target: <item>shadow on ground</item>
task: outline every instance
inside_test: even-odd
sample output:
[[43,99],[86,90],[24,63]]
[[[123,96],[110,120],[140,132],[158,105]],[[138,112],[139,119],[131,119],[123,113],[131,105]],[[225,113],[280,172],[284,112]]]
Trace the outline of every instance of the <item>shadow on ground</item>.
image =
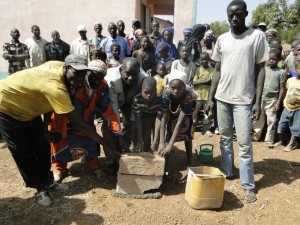
[[47,225],[55,224],[57,225],[74,224],[78,225],[93,224],[101,224],[105,221],[100,215],[91,213],[87,214],[82,212],[86,209],[86,204],[84,200],[78,199],[71,199],[63,197],[57,198],[54,201],[55,207],[50,207],[46,208],[35,203],[34,197],[26,199],[23,199],[14,197],[12,198],[8,198],[0,199],[0,211],[6,213],[1,215],[0,220],[0,225],[13,225],[11,224],[26,225],[30,224]]

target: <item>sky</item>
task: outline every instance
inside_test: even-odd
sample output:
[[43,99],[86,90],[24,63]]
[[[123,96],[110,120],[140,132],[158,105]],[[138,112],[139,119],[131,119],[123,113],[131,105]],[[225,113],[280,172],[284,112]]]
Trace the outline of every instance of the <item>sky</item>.
[[[227,21],[226,9],[231,0],[198,0],[197,9],[197,17],[196,22],[199,23],[206,23],[210,24],[211,22],[218,21]],[[248,24],[251,20],[252,15],[252,11],[260,4],[265,3],[268,1],[266,0],[250,0],[246,1],[249,14],[248,15],[246,19],[246,24]]]
[[[196,23],[207,23],[209,24],[216,21],[227,21],[226,8],[231,1],[232,0],[198,0],[197,7],[197,16]],[[252,16],[252,11],[260,4],[266,3],[268,1],[266,0],[245,0],[247,4],[249,14],[246,19],[246,24],[250,23]],[[169,16],[164,16],[164,19],[169,19],[167,20],[173,21],[173,17]],[[294,0],[286,0],[290,3],[294,3],[296,1]]]

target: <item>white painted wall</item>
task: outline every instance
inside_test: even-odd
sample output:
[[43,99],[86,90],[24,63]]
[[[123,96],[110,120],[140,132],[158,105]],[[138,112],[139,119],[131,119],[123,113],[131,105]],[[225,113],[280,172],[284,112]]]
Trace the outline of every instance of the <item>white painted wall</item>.
[[[0,25],[2,33],[0,36],[0,44],[1,46],[6,42],[10,41],[10,31],[13,27],[19,29],[21,36],[20,41],[24,43],[25,39],[32,36],[31,30],[31,26],[35,24],[39,26],[41,30],[41,36],[50,42],[51,38],[51,31],[54,29],[60,31],[61,39],[69,43],[79,36],[77,30],[77,26],[80,24],[84,24],[87,28],[88,32],[86,36],[90,37],[94,35],[93,24],[98,21],[103,23],[103,34],[108,35],[107,28],[108,22],[116,22],[121,18],[126,24],[125,33],[128,33],[132,31],[131,24],[132,20],[136,18],[139,19],[140,14],[139,9],[135,4],[139,4],[140,0],[116,0],[112,1],[102,0],[27,0],[0,0],[0,7],[1,11],[0,18]],[[7,71],[7,63],[1,56],[0,63],[0,71]],[[0,52],[2,57],[2,46]]]

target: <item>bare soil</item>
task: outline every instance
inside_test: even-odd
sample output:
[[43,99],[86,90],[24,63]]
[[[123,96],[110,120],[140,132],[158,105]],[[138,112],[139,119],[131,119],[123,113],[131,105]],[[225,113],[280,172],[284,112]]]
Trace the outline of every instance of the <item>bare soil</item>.
[[[183,143],[177,143],[171,156],[173,181],[163,181],[161,189],[163,195],[161,199],[137,199],[115,198],[110,191],[116,187],[116,177],[108,175],[99,179],[95,174],[85,171],[85,165],[77,161],[69,164],[71,175],[63,181],[71,186],[70,192],[63,194],[52,193],[54,200],[52,207],[45,208],[37,204],[34,196],[35,190],[25,187],[10,153],[6,148],[0,149],[0,225],[49,225],[53,224],[62,225],[70,224],[75,225],[115,224],[119,225],[124,224],[204,224],[209,225],[222,224],[263,224],[300,224],[300,149],[287,153],[282,151],[282,147],[269,150],[263,142],[254,142],[254,157],[255,177],[258,193],[258,200],[251,204],[243,202],[243,192],[238,178],[226,181],[223,206],[219,209],[213,210],[195,210],[189,207],[184,198],[187,173],[186,168],[186,159]],[[214,160],[211,166],[220,167],[219,136],[210,137],[196,133],[193,147],[198,149],[200,144],[207,143],[215,145]],[[198,162],[194,153],[194,160],[197,165],[204,165]],[[237,154],[235,154],[236,167],[238,168],[238,161]],[[234,142],[235,150],[238,148]]]

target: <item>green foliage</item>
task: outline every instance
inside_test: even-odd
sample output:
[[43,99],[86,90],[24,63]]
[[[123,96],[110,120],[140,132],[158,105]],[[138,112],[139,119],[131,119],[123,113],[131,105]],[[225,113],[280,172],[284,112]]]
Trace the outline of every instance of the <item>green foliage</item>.
[[215,21],[217,22],[213,22],[210,24],[211,30],[215,33],[213,34],[217,37],[224,33],[228,32],[230,28],[228,24],[224,21],[223,22]]
[[295,25],[288,29],[285,29],[279,30],[279,34],[282,40],[283,40],[288,43],[292,43],[295,39],[299,39],[300,37],[300,23],[296,25]]
[[288,4],[287,0],[269,0],[268,2],[263,4],[259,4],[257,8],[253,11],[251,24],[258,24],[264,21],[267,25],[268,29],[273,28],[277,29],[280,35],[283,40],[289,43],[296,38],[299,37],[300,19],[299,15],[300,13],[300,0],[296,0],[293,4]]

